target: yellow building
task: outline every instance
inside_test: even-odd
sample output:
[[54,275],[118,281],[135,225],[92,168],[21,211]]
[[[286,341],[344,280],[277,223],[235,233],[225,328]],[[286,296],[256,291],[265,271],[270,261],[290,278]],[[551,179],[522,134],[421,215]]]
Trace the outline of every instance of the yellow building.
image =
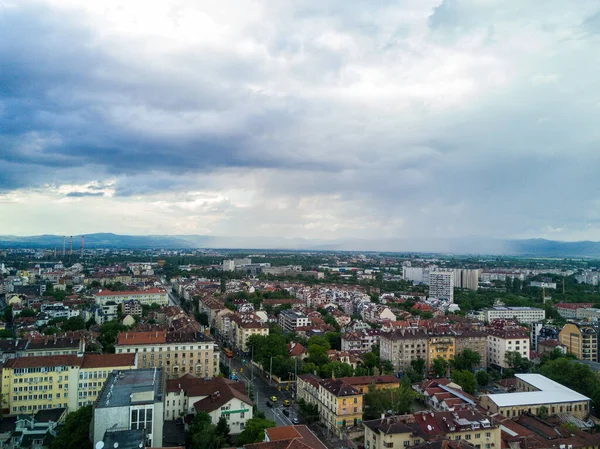
[[384,449],[393,448],[400,449],[423,444],[430,441],[443,439],[458,441],[465,441],[478,449],[484,449],[501,448],[501,431],[500,426],[490,418],[475,410],[464,409],[453,412],[434,412],[426,411],[408,415],[388,417],[364,422],[364,445],[366,449]]
[[579,360],[587,360],[597,362],[598,360],[598,336],[593,326],[583,323],[567,323],[559,333],[559,342],[567,347],[567,352],[574,354]]
[[433,333],[428,335],[427,350],[427,366],[429,370],[432,366],[433,360],[437,358],[442,358],[448,362],[454,358],[456,354],[455,341],[455,337],[452,333]]
[[96,398],[108,374],[114,369],[131,369],[136,367],[134,354],[120,355],[109,354],[103,355],[95,355],[87,354],[82,356],[72,355],[62,355],[27,357],[20,357],[7,360],[2,369],[2,391],[5,401],[4,405],[11,415],[22,413],[30,414],[40,410],[56,408],[66,408],[70,411],[75,411],[81,406],[93,402]]
[[248,318],[242,315],[237,315],[231,318],[231,335],[234,349],[244,352],[248,352],[249,350],[247,343],[250,336],[254,335],[269,336],[269,329],[268,325],[257,320],[254,317]]
[[319,384],[318,397],[319,414],[321,423],[325,425],[331,432],[341,437],[345,433],[351,432],[353,427],[355,427],[362,423],[363,403],[363,396],[361,392],[352,386],[339,379],[332,378],[324,380]]

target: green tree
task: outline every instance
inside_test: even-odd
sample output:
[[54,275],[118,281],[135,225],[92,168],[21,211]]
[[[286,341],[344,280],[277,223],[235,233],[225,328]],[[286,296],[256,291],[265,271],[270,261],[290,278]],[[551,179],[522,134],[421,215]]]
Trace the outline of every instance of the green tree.
[[51,444],[51,449],[92,449],[92,444],[89,438],[89,429],[92,418],[92,404],[81,408],[76,411],[69,414],[66,419],[65,424]]
[[36,312],[31,308],[25,308],[16,316],[22,318],[30,317],[34,317],[36,316]]
[[0,332],[0,339],[10,339],[14,337],[13,332],[7,329],[1,329]]
[[110,321],[100,326],[100,334],[98,340],[103,347],[103,352],[108,353],[114,353],[114,346],[119,332],[127,331],[127,327],[123,325],[117,321]]
[[392,362],[389,360],[385,360],[382,365],[382,369],[385,375],[386,374],[393,374],[395,370],[394,371],[394,366]]
[[447,371],[449,367],[449,362],[443,358],[442,357],[438,357],[433,360],[432,365],[432,369],[436,377],[443,377],[447,375]]
[[[229,443],[230,439],[230,428],[228,424],[227,419],[223,416],[221,416],[216,426],[216,433],[223,438],[225,442]],[[249,396],[252,397],[252,395]]]
[[187,435],[188,448],[197,449],[218,449],[225,446],[226,442],[224,438],[217,434],[216,427],[211,421],[210,415],[205,412],[199,412],[194,418],[189,428]]
[[524,358],[523,357],[520,352],[516,351],[507,351],[505,354],[505,363],[512,369],[517,373],[524,373],[529,371],[531,365],[529,360]]
[[409,377],[405,376],[402,380],[399,388],[391,389],[377,389],[374,383],[370,384],[368,391],[363,398],[364,403],[365,417],[368,419],[378,418],[381,414],[391,410],[396,414],[401,414],[410,413],[413,401],[416,396],[416,392],[412,388]]
[[420,357],[416,359],[412,359],[410,363],[411,367],[414,372],[414,377],[410,377],[413,382],[419,382],[423,380],[425,376],[426,370],[426,363],[424,359]]
[[257,418],[253,418],[247,421],[245,428],[239,436],[237,440],[236,446],[239,447],[248,444],[263,442],[265,437],[265,432],[263,431],[267,428],[277,427],[274,421],[263,419]]
[[470,349],[466,349],[460,353],[456,355],[452,362],[452,365],[455,370],[464,370],[473,371],[481,362],[481,357],[479,353],[475,352]]
[[478,384],[483,387],[483,386],[487,386],[489,383],[490,378],[489,374],[485,371],[481,370],[476,373],[476,379]]
[[538,408],[538,417],[541,417],[539,418],[544,419],[548,417],[549,413],[549,411],[547,407],[546,406],[542,406]]
[[85,324],[84,319],[78,316],[76,317],[72,317],[65,321],[61,327],[62,331],[72,331],[81,330],[85,329]]
[[460,370],[452,372],[452,380],[456,383],[462,387],[463,391],[470,394],[475,394],[477,387],[477,383],[474,375],[471,371],[465,370]]

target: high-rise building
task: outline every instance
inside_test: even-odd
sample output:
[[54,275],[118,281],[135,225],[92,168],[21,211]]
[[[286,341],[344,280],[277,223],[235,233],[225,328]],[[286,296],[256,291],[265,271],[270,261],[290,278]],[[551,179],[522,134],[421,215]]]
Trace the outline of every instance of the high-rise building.
[[574,354],[580,360],[598,361],[598,335],[595,328],[591,324],[570,322],[565,325],[559,334],[559,342],[567,347],[567,352]]
[[476,269],[454,269],[454,275],[455,287],[460,288],[472,290],[476,291],[478,289],[480,270]]
[[429,297],[431,298],[443,300],[453,303],[454,293],[454,271],[433,271],[429,273]]

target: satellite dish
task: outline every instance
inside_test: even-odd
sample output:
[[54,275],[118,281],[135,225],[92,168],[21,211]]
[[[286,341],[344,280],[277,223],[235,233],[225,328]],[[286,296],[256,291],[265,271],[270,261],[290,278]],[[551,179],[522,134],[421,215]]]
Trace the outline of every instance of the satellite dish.
[[119,445],[118,442],[115,442],[113,447],[116,449],[116,447],[117,449]]
[[104,447],[104,442],[102,441],[98,441],[95,446],[95,449],[103,449]]

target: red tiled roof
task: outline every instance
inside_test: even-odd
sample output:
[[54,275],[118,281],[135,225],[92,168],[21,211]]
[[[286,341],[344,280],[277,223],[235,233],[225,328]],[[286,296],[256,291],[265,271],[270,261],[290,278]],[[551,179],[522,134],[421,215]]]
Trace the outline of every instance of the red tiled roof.
[[91,368],[114,367],[126,367],[135,366],[135,354],[85,354],[80,368]]
[[3,368],[23,368],[44,367],[67,366],[80,366],[83,359],[74,355],[55,355],[51,356],[20,357],[7,360]]
[[157,288],[153,288],[151,289],[135,291],[119,291],[101,290],[94,294],[96,296],[119,296],[134,295],[157,294],[161,293],[166,294],[165,290]]
[[119,345],[128,345],[151,344],[153,343],[158,344],[162,344],[166,343],[167,336],[166,335],[166,331],[160,330],[162,331],[144,332],[125,332],[119,333],[117,343]]

